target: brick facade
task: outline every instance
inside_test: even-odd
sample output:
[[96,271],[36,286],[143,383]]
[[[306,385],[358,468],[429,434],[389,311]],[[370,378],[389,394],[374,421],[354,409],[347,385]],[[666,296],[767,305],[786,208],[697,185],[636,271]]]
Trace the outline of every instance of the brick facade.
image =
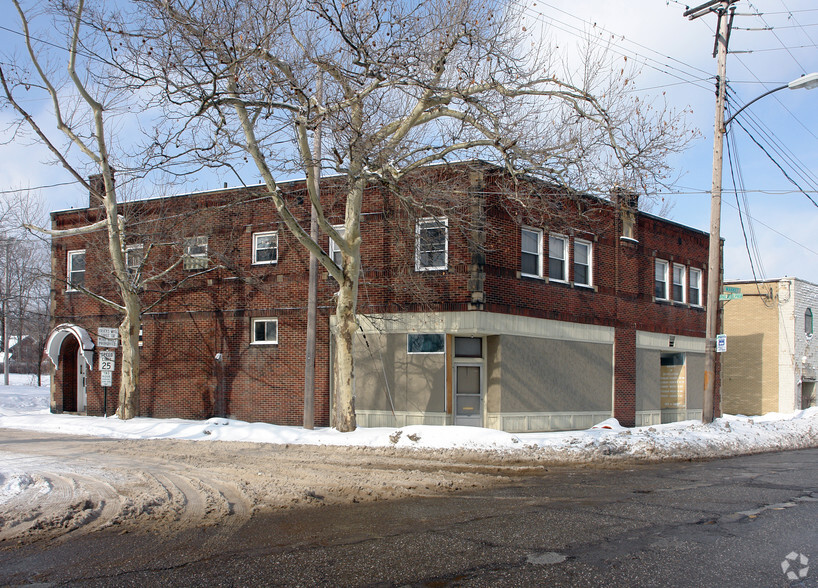
[[[700,306],[654,299],[654,266],[656,258],[701,270],[701,301],[706,299],[707,234],[608,201],[566,196],[534,183],[524,185],[527,200],[508,197],[522,190],[495,167],[474,163],[431,169],[405,189],[435,185],[440,192],[420,217],[448,216],[448,261],[446,271],[415,272],[415,220],[397,197],[377,185],[366,189],[362,221],[362,276],[358,306],[359,314],[462,311],[489,312],[615,328],[613,413],[624,425],[633,425],[636,405],[636,331],[703,338],[706,314]],[[226,415],[241,419],[291,425],[302,422],[308,255],[281,222],[263,186],[223,190],[135,202],[121,207],[129,223],[129,244],[151,245],[144,271],[160,272],[181,251],[185,237],[207,235],[210,272],[195,276],[180,265],[146,289],[140,391],[141,416],[197,418]],[[102,233],[53,240],[53,324],[79,324],[95,338],[98,326],[117,327],[120,318],[107,306],[80,292],[66,292],[67,253],[74,250],[85,250],[87,289],[114,300],[117,296],[106,259],[107,244]],[[330,410],[330,321],[336,282],[321,269],[319,280],[315,424],[328,425]],[[523,226],[542,229],[543,278],[521,276],[521,230]],[[549,232],[568,240],[567,280],[548,280]],[[252,265],[253,233],[278,231],[278,256],[276,264]],[[322,181],[322,200],[332,223],[342,224],[344,181],[328,177]],[[250,326],[254,316],[278,319],[278,345],[251,345]],[[99,219],[100,210],[93,208],[52,213],[54,229],[77,227]],[[590,287],[577,284],[573,260],[575,241],[590,243],[592,280]],[[309,210],[303,181],[281,186],[303,226],[308,224]],[[102,414],[103,394],[96,365],[87,379],[87,413]],[[64,365],[53,377],[52,409],[63,410]],[[116,406],[117,372],[108,398],[108,413]],[[632,238],[623,238],[623,225],[629,219],[634,222]],[[328,237],[322,236],[321,244],[328,252]]]

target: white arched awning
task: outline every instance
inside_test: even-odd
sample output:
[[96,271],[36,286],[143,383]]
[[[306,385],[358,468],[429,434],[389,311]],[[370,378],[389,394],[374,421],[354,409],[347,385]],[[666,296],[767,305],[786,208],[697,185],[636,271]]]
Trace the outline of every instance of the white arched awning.
[[88,332],[81,327],[71,324],[61,324],[54,329],[50,335],[46,345],[46,353],[56,368],[58,367],[59,356],[62,343],[67,336],[74,336],[77,340],[82,350],[82,355],[89,369],[92,369],[93,363],[93,350],[95,346]]

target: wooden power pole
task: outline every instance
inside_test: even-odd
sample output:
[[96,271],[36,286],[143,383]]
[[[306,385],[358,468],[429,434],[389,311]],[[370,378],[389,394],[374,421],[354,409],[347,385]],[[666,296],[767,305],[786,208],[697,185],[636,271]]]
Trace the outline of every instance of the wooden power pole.
[[[307,329],[305,357],[305,377],[303,427],[307,429],[314,429],[315,356],[317,327],[317,295],[318,261],[314,254],[310,252],[309,271]],[[321,129],[319,123],[314,130],[312,173],[314,194],[320,199],[321,154]],[[311,209],[310,234],[312,240],[318,244],[319,232],[316,207],[312,204]],[[320,71],[316,83],[316,95],[320,106],[322,98],[322,77]]]
[[705,424],[713,421],[715,415],[716,343],[719,309],[719,294],[721,290],[721,243],[720,230],[722,175],[724,124],[726,85],[726,65],[729,39],[735,8],[733,4],[738,0],[712,0],[683,13],[692,20],[713,11],[719,16],[713,56],[717,57],[717,83],[714,135],[709,248],[706,313],[706,335],[704,387],[702,420]]

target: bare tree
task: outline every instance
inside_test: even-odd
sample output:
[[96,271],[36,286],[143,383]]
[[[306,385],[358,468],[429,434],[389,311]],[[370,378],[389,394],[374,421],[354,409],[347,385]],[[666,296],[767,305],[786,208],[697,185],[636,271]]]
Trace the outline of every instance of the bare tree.
[[48,245],[46,241],[22,230],[22,218],[39,218],[41,211],[41,202],[37,195],[29,192],[6,194],[0,201],[0,246],[2,250],[2,269],[0,273],[3,277],[2,290],[3,294],[2,315],[3,341],[7,336],[16,337],[17,347],[12,354],[15,372],[36,370],[39,380],[42,351],[48,332],[48,303],[50,267]]
[[[29,18],[18,0],[12,0],[19,16],[26,47],[26,56],[12,61],[12,66],[0,66],[0,80],[6,100],[19,115],[13,138],[27,134],[50,151],[54,161],[66,169],[75,180],[89,191],[93,210],[89,217],[95,220],[77,228],[52,230],[30,223],[25,228],[56,238],[101,235],[100,249],[106,252],[108,282],[92,288],[83,283],[70,283],[72,288],[115,310],[122,318],[119,327],[122,350],[119,397],[117,415],[124,420],[137,416],[139,409],[139,337],[143,313],[166,296],[169,290],[190,277],[164,280],[189,256],[184,244],[167,245],[167,234],[154,227],[152,235],[162,234],[163,240],[140,241],[141,248],[133,247],[135,238],[142,236],[137,206],[123,207],[123,182],[114,182],[114,163],[119,170],[133,171],[132,177],[147,173],[141,163],[128,168],[124,162],[139,155],[127,154],[118,133],[123,116],[129,112],[143,113],[144,102],[113,77],[109,54],[95,50],[100,16],[86,9],[85,1],[57,3],[42,10],[53,19],[53,31],[64,35],[65,48],[31,34]],[[58,132],[55,136],[27,110],[18,94],[33,90],[44,93],[50,101],[51,111]],[[66,60],[64,73],[52,65],[55,57]],[[111,46],[102,45],[110,54]],[[152,286],[162,283],[155,291]]]
[[[650,192],[667,170],[665,155],[681,148],[686,141],[671,113],[642,104],[624,90],[629,68],[611,67],[606,53],[588,55],[580,75],[560,80],[555,55],[530,38],[517,7],[476,0],[445,2],[396,1],[256,2],[249,0],[208,0],[186,3],[169,0],[135,0],[133,10],[107,31],[111,45],[131,50],[117,52],[119,65],[166,109],[166,126],[158,128],[153,156],[166,163],[187,155],[210,167],[247,158],[254,163],[284,223],[337,281],[334,426],[343,431],[355,430],[353,345],[361,261],[361,209],[364,190],[372,183],[388,187],[415,214],[435,205],[416,191],[398,190],[399,183],[425,165],[457,159],[480,158],[501,163],[514,178],[526,174],[575,191],[606,192],[615,186],[636,192]],[[290,210],[278,184],[281,178],[296,169],[304,174],[320,228],[338,245],[342,263],[336,264]],[[321,126],[326,157],[320,164],[346,176],[344,231],[334,229],[314,187],[313,131]],[[323,93],[316,93],[317,76],[324,76]]]

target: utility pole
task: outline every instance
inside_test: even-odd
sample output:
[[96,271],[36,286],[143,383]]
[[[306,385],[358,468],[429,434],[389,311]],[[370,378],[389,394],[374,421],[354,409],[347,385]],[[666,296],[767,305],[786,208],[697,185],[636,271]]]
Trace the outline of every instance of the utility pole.
[[4,238],[5,244],[5,280],[3,300],[3,336],[4,358],[4,385],[9,387],[9,334],[8,307],[10,300],[10,288],[9,249],[11,238]]
[[706,315],[706,331],[705,366],[702,423],[711,423],[715,415],[716,339],[720,304],[719,295],[721,288],[721,243],[720,230],[722,173],[725,102],[726,86],[726,66],[729,38],[737,0],[712,0],[683,13],[692,20],[714,11],[718,16],[718,26],[715,40],[714,55],[718,59],[716,85],[716,101],[711,199],[711,218],[709,244]]
[[[317,288],[318,260],[314,254],[310,252],[309,271],[307,329],[307,335],[305,355],[305,378],[303,428],[308,429],[314,429],[315,356],[317,327]],[[313,188],[315,196],[320,199],[321,151],[321,128],[319,123],[314,130],[313,158],[312,165]],[[311,205],[310,235],[312,240],[317,243],[319,238],[318,224],[316,207]],[[316,82],[316,91],[317,101],[320,107],[322,100],[323,79],[320,69]]]

